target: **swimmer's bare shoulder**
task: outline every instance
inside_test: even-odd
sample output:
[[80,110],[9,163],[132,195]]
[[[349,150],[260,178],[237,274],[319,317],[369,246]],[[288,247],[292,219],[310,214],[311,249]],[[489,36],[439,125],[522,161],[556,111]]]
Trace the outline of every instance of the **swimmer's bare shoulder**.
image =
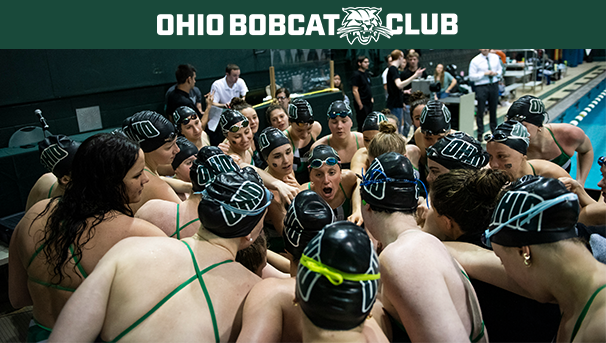
[[146,221],[153,224],[162,230],[166,235],[172,234],[176,228],[176,204],[169,201],[158,199],[152,199],[144,204],[136,213],[135,217]]
[[25,211],[27,212],[32,206],[41,200],[48,198],[48,194],[51,187],[57,180],[56,176],[51,173],[46,173],[39,178],[34,185],[31,190],[29,194],[27,199]]

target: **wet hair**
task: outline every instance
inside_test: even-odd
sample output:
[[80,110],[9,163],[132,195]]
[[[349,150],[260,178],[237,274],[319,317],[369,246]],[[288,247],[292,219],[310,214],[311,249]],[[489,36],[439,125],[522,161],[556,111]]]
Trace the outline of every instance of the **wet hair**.
[[270,104],[266,110],[266,118],[267,124],[271,125],[270,115],[271,113],[272,112],[277,109],[281,109],[285,114],[287,117],[288,115],[288,114],[280,104],[277,100],[273,100]]
[[248,247],[237,252],[235,260],[240,263],[245,267],[252,272],[256,274],[260,267],[266,262],[267,248],[267,241],[265,235],[262,230],[259,235],[255,241]]
[[239,66],[235,64],[230,64],[232,63],[228,64],[227,65],[225,70],[226,74],[231,74],[231,71],[234,70],[240,70]]
[[392,124],[386,121],[379,123],[379,133],[369,142],[368,151],[369,156],[377,157],[387,152],[396,152],[402,155],[406,154],[406,141],[397,131],[396,127]]
[[281,93],[285,93],[287,98],[290,98],[290,92],[287,88],[281,87],[283,88],[278,88],[275,92],[275,98],[277,98],[277,95]]
[[411,119],[413,118],[413,112],[415,108],[421,105],[427,105],[427,104],[429,100],[422,91],[416,91],[411,94],[410,99],[410,111],[409,111]]
[[244,109],[248,108],[252,108],[253,107],[249,104],[243,99],[239,97],[234,97],[231,101],[229,105],[230,107],[231,108],[241,112]]
[[196,69],[190,64],[183,64],[178,66],[176,71],[175,73],[176,79],[178,84],[182,84],[186,82],[186,81],[189,77],[193,77],[196,72]]
[[431,202],[438,214],[446,216],[455,221],[463,232],[473,234],[481,233],[487,228],[491,221],[491,217],[502,189],[509,181],[508,175],[501,170],[485,169],[476,170],[468,169],[457,169],[441,175],[432,183],[430,192]]
[[[129,200],[123,179],[139,157],[139,145],[126,137],[109,133],[101,133],[90,137],[83,142],[74,156],[72,167],[71,181],[67,184],[64,195],[60,198],[53,199],[42,213],[38,215],[34,221],[51,211],[45,226],[44,237],[38,242],[37,246],[45,245],[43,250],[46,260],[54,274],[53,280],[59,283],[65,278],[64,267],[70,262],[73,255],[74,259],[81,260],[83,247],[95,236],[96,226],[102,223],[109,212],[114,211],[132,217],[133,213],[129,205]],[[87,219],[92,219],[91,227],[87,229]],[[56,206],[50,211],[51,205],[56,200]],[[72,244],[74,248],[73,253],[68,253]],[[76,264],[72,268],[76,270]]]

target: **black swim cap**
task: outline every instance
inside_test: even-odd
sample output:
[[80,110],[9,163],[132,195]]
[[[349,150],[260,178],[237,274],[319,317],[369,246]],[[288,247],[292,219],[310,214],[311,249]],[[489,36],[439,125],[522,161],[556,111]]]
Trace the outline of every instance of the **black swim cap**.
[[296,98],[289,104],[288,109],[288,113],[289,121],[297,123],[314,123],[313,112],[311,105],[304,99]]
[[192,156],[196,155],[199,152],[196,146],[185,138],[186,137],[178,137],[176,143],[180,150],[175,156],[171,164],[174,171],[181,165],[181,163],[185,160]]
[[343,117],[347,116],[351,118],[352,118],[352,111],[349,105],[347,104],[342,100],[337,100],[333,102],[332,102],[329,107],[327,113],[327,117],[328,115],[329,119],[333,119],[339,116]]
[[484,137],[487,142],[494,141],[505,145],[525,155],[526,155],[529,144],[529,134],[527,130],[520,122],[513,120],[509,120],[497,126],[492,135],[488,134]]
[[340,221],[327,226],[316,235],[309,243],[305,249],[298,266],[296,282],[296,297],[305,314],[315,326],[329,330],[348,330],[359,326],[366,318],[371,311],[376,298],[380,276],[379,269],[379,262],[370,240],[364,229],[348,221]]
[[299,260],[305,248],[314,236],[327,225],[335,222],[335,217],[332,209],[324,199],[315,192],[311,190],[304,190],[297,194],[291,203],[285,216],[284,221],[283,238],[286,250],[293,255],[295,260]]
[[195,160],[190,168],[190,177],[192,184],[192,188],[193,192],[201,192],[205,189],[207,185],[214,181],[215,177],[219,174],[230,171],[239,171],[240,167],[234,162],[233,158],[227,155],[219,148],[215,146],[205,146],[200,149]]
[[55,175],[59,179],[62,177],[71,173],[71,168],[73,159],[76,152],[81,143],[70,139],[70,138],[64,135],[51,135],[38,143],[40,156],[40,161],[44,167]]
[[487,247],[492,242],[505,246],[514,247],[519,247],[536,244],[549,243],[578,236],[575,229],[579,213],[579,203],[576,194],[569,192],[561,181],[556,179],[539,176],[533,176],[527,175],[516,181],[500,200],[493,213],[492,221],[483,238]]
[[197,113],[191,108],[187,106],[181,106],[176,109],[172,115],[173,117],[173,122],[175,123],[176,129],[178,133],[181,133],[181,124],[183,124],[185,120],[191,117],[192,116],[197,116]]
[[246,236],[253,230],[262,218],[273,198],[273,194],[265,188],[261,179],[254,169],[249,166],[238,171],[230,171],[217,175],[214,181],[208,185],[202,193],[202,198],[198,207],[198,214],[202,225],[205,229],[222,238],[233,238]]
[[415,211],[418,205],[418,193],[416,184],[417,180],[414,175],[414,169],[410,161],[404,156],[395,152],[389,152],[383,154],[375,159],[364,175],[361,184],[361,197],[366,203],[370,204],[372,209],[376,210],[399,211]]
[[[232,129],[237,123],[242,122],[240,127],[245,127],[249,126],[249,122],[247,118],[240,112],[236,110],[231,109],[227,109],[222,112],[220,119],[220,123],[219,124],[224,135],[227,136],[227,133],[231,130],[236,130]],[[237,132],[241,128],[237,128],[236,132],[232,131],[233,133]]]
[[321,168],[324,163],[330,166],[337,164],[341,166],[340,162],[340,158],[337,152],[331,146],[327,145],[319,145],[309,152],[308,161],[309,164],[308,167],[309,170],[314,169]]
[[383,113],[375,111],[373,111],[367,116],[362,126],[361,132],[367,131],[370,130],[379,130],[379,123],[383,121],[387,121],[387,119]]
[[525,121],[539,127],[543,127],[543,122],[547,113],[544,104],[541,99],[530,95],[525,95],[513,102],[508,111],[506,116],[508,120]]
[[422,134],[436,135],[447,132],[451,129],[451,114],[446,105],[441,102],[436,100],[432,100],[427,102],[426,106],[423,108],[420,119],[420,126]]
[[489,161],[489,154],[482,148],[481,143],[466,133],[461,131],[457,131],[446,136],[445,137],[426,149],[427,157],[428,158],[440,164],[449,170],[460,169],[479,169],[485,166]]
[[174,125],[163,116],[153,111],[146,110],[137,113],[130,117],[126,118],[123,122],[123,133],[132,140],[140,144],[141,149],[146,153],[151,152],[159,148],[164,144],[173,140],[176,134]]
[[259,149],[265,161],[273,150],[284,145],[290,145],[290,141],[280,130],[273,127],[266,127],[260,134],[258,139],[258,143]]

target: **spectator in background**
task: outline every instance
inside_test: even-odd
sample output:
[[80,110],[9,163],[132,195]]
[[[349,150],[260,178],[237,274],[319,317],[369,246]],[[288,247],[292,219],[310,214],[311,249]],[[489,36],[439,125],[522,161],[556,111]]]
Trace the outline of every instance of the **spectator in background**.
[[343,100],[348,106],[350,103],[349,99],[348,97],[343,90],[343,86],[341,80],[341,78],[339,74],[334,74],[334,87],[340,90],[343,96]]
[[392,61],[387,76],[388,99],[386,104],[391,113],[398,117],[399,122],[402,123],[402,132],[406,134],[409,132],[410,126],[409,118],[405,122],[403,118],[404,96],[402,90],[405,86],[409,85],[414,79],[420,77],[426,69],[416,69],[415,73],[409,78],[402,82],[400,71],[399,73],[398,69],[404,62],[404,56],[401,50],[394,50],[391,55]]
[[[201,114],[203,112],[202,105],[202,101],[203,97],[199,88],[194,86],[189,92],[189,97],[196,107]],[[165,95],[165,105],[168,104],[168,99],[172,92],[176,89],[179,84],[179,77],[177,74],[177,83],[170,87],[167,91]],[[178,68],[175,74],[179,73],[180,68]],[[166,113],[167,117],[171,113]],[[194,72],[195,72],[195,68],[192,67]],[[195,75],[194,78],[195,81]],[[165,106],[166,111],[166,105]],[[180,67],[183,65],[179,66]]]
[[277,89],[275,93],[275,98],[276,98],[278,102],[284,110],[285,113],[288,113],[288,105],[289,105],[291,101],[289,89],[283,87],[278,89]]
[[190,97],[190,93],[195,89],[196,70],[191,64],[183,64],[179,65],[175,73],[177,81],[177,84],[175,88],[171,93],[167,92],[166,100],[165,117],[170,120],[172,120],[172,115],[177,108],[181,106],[186,106],[191,108],[195,111],[199,118],[202,118],[201,105],[199,109],[194,101]]
[[[406,56],[406,66],[402,72],[400,76],[402,80],[406,80],[414,76],[417,71],[420,70],[419,65],[419,60],[420,54],[413,49],[411,49]],[[404,104],[409,105],[410,103],[410,95],[412,88],[410,83],[403,88],[404,94]],[[420,79],[426,79],[428,75],[425,71],[425,68],[423,68],[420,75],[417,77]]]
[[387,81],[387,77],[388,71],[392,61],[391,56],[392,55],[388,55],[385,57],[385,61],[387,65],[387,66],[383,72],[382,75],[383,88],[384,88],[386,100],[388,96]]
[[490,117],[490,124],[491,132],[494,132],[497,126],[497,106],[499,98],[498,82],[502,74],[502,70],[500,58],[495,54],[490,54],[489,49],[480,49],[480,53],[471,60],[469,68],[469,75],[470,81],[474,81],[477,104],[476,118],[477,130],[477,135],[478,141],[482,142],[484,131],[483,117],[486,103],[488,101]]
[[437,100],[448,97],[450,93],[457,83],[456,79],[448,72],[444,70],[444,64],[438,64],[435,69],[434,75],[434,79],[436,82],[440,82],[441,87],[440,94],[434,93],[434,100]]
[[355,100],[353,106],[356,112],[356,118],[358,127],[361,127],[367,115],[372,112],[374,100],[372,94],[372,82],[368,73],[369,63],[369,59],[365,56],[357,56],[357,62],[358,69],[354,71],[351,79],[352,91]]

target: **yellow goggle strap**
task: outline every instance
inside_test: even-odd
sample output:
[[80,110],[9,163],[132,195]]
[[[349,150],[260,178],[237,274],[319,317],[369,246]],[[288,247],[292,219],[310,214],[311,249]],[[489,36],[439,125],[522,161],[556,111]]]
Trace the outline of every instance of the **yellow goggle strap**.
[[312,271],[320,274],[324,276],[334,285],[340,285],[344,280],[355,281],[365,281],[376,280],[380,278],[380,273],[376,274],[352,274],[344,272],[326,265],[311,258],[303,254],[300,259],[300,263],[307,268]]

